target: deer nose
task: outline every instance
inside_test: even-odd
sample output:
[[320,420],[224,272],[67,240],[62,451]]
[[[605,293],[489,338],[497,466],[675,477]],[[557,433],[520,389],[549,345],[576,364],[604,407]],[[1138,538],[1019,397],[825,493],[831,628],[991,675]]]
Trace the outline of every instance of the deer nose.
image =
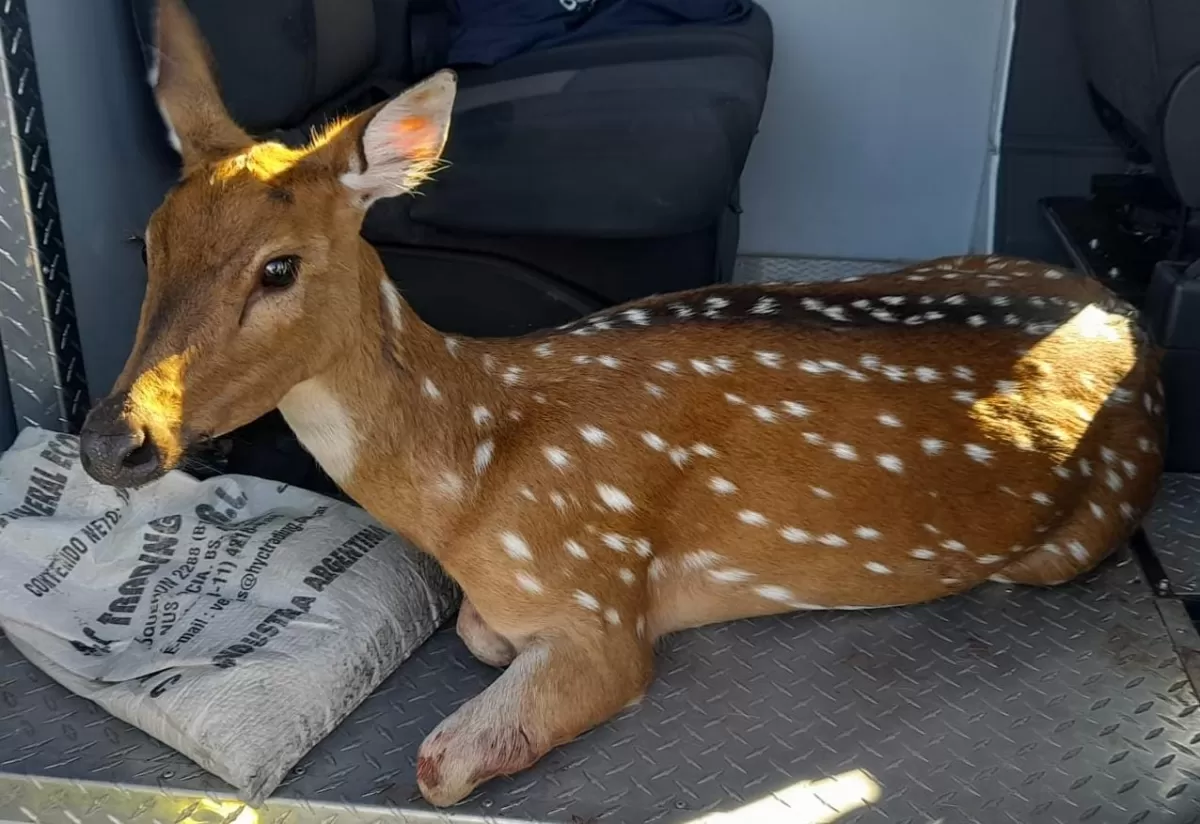
[[103,402],[90,412],[81,432],[80,447],[83,469],[96,481],[109,486],[125,488],[139,487],[159,476],[162,464],[161,453],[150,433],[145,427],[122,416],[114,415],[107,403]]

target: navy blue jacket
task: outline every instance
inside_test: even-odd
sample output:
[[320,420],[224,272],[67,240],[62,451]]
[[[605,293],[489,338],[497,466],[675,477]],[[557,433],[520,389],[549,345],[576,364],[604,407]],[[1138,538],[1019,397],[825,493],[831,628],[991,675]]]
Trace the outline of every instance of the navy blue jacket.
[[736,21],[751,11],[751,0],[449,0],[452,22],[449,63],[453,65],[477,64],[490,65],[526,51],[641,29],[691,23],[726,23]]

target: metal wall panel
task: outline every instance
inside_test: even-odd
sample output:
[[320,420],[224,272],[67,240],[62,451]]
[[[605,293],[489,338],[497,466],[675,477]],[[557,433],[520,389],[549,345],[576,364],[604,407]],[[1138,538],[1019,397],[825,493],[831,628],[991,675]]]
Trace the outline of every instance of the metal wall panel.
[[53,174],[30,35],[25,0],[5,0],[0,5],[0,45],[3,49],[0,71],[5,104],[0,111],[0,221],[0,339],[11,392],[11,404],[18,426],[32,425],[73,431],[81,424],[89,404]]

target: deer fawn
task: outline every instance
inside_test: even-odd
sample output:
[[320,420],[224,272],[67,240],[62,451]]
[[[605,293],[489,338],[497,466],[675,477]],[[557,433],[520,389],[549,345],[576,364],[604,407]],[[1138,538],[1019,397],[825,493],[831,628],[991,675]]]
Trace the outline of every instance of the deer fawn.
[[611,717],[640,696],[652,678],[653,643],[665,634],[714,622],[808,609],[858,609],[919,603],[965,591],[989,580],[1031,585],[1059,585],[1095,567],[1127,538],[1150,504],[1162,469],[1163,403],[1156,350],[1140,333],[1133,310],[1093,280],[1034,263],[1000,257],[944,259],[890,274],[817,285],[721,286],[640,300],[552,330],[501,341],[448,337],[425,325],[409,308],[358,231],[365,209],[377,199],[406,194],[435,168],[447,134],[457,81],[444,70],[382,105],[329,128],[301,150],[253,140],[231,120],[220,99],[204,43],[180,0],[160,0],[154,90],[182,158],[182,178],[150,219],[146,233],[149,279],[135,345],[110,395],[93,409],[81,435],[85,466],[96,480],[121,487],[145,484],[178,464],[190,443],[240,427],[276,407],[329,475],[379,520],[434,555],[465,591],[457,629],[475,656],[505,670],[491,687],[441,723],[421,745],[416,772],[421,791],[436,806],[453,804],[493,777],[527,769],[548,751]]

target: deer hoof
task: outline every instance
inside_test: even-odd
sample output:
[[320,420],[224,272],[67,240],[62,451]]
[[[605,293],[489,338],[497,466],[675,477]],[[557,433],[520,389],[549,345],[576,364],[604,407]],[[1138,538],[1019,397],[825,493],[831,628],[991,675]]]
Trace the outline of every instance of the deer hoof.
[[435,806],[446,807],[465,799],[476,787],[496,777],[516,773],[532,765],[537,757],[528,739],[516,723],[490,729],[456,723],[456,715],[451,715],[420,746],[417,761],[417,778],[419,789],[426,800]]
[[511,664],[516,655],[516,650],[508,641],[488,627],[482,618],[469,602],[465,602],[459,613],[456,627],[457,633],[473,656],[485,664],[498,668],[504,668]]

